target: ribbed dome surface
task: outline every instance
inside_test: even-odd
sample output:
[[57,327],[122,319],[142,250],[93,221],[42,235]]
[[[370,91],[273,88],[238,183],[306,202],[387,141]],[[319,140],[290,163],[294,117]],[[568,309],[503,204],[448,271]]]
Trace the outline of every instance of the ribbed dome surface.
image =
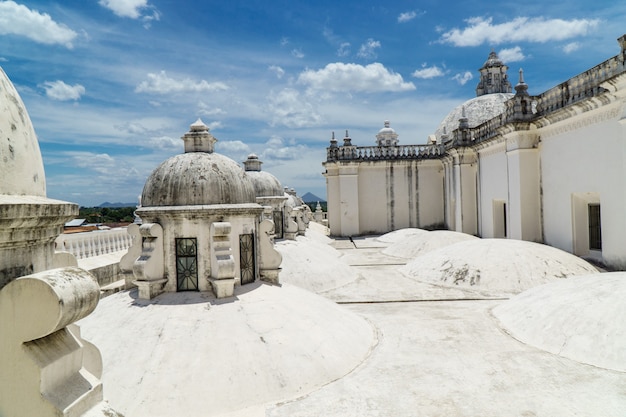
[[284,193],[282,185],[276,177],[268,172],[262,171],[246,171],[247,176],[249,177],[253,185],[257,197],[283,196]]
[[451,138],[452,132],[458,128],[459,124],[459,120],[462,116],[464,107],[465,115],[468,120],[469,127],[475,127],[483,123],[504,112],[506,108],[505,103],[514,95],[510,93],[492,93],[473,98],[465,102],[451,111],[443,120],[435,132],[436,138],[439,143],[445,127],[445,132]]
[[255,203],[255,192],[251,181],[242,168],[234,161],[220,154],[201,152],[191,152],[175,156],[167,160],[154,170],[147,180],[143,190],[141,203],[143,207],[160,206],[205,205]]

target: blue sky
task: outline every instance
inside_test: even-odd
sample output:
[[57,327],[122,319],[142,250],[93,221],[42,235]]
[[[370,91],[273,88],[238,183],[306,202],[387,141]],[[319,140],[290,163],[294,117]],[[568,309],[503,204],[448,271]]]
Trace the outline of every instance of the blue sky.
[[264,163],[263,167],[301,195],[309,191],[324,198],[325,182],[322,164],[332,130],[340,139],[348,128],[355,145],[374,145],[376,134],[387,118],[396,130],[401,144],[424,143],[450,109],[475,95],[478,71],[493,48],[510,67],[509,76],[514,85],[521,66],[531,94],[537,94],[619,53],[616,39],[626,32],[626,3],[574,0],[566,2],[522,1],[481,2],[468,0],[443,2],[436,0],[383,2],[365,1],[232,0],[226,1],[143,0],[65,0],[61,1],[0,1],[0,64],[19,91],[36,129],[46,170],[48,197],[90,206],[106,202],[135,202],[149,173],[167,158],[183,151],[181,137],[199,116],[219,140],[215,150],[241,162],[253,151]]

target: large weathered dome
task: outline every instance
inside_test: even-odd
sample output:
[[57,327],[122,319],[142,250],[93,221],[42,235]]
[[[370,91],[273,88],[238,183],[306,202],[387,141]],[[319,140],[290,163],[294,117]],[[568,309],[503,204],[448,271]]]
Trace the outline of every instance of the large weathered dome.
[[182,137],[185,143],[185,153],[168,159],[155,169],[148,178],[144,186],[141,203],[143,207],[165,206],[236,204],[255,203],[256,195],[251,181],[242,168],[233,160],[225,156],[213,152],[213,146],[216,140],[209,132],[209,128],[200,119],[190,126],[190,131]]
[[16,90],[4,71],[0,67],[0,153],[2,172],[0,176],[0,194],[11,195],[27,195],[45,197],[46,193],[45,178],[42,158],[35,132],[25,106]]
[[250,180],[241,167],[234,161],[220,154],[199,152],[191,152],[172,157],[156,168],[148,178],[143,189],[141,204],[145,207],[156,206],[172,206],[226,204],[255,203],[255,192]]
[[435,132],[438,143],[441,143],[441,136],[445,133],[451,138],[452,132],[458,128],[459,124],[459,120],[463,115],[463,111],[465,111],[465,116],[468,120],[469,127],[475,127],[483,123],[504,112],[506,108],[505,103],[515,94],[509,93],[492,93],[473,98],[458,106],[449,113],[442,121]]

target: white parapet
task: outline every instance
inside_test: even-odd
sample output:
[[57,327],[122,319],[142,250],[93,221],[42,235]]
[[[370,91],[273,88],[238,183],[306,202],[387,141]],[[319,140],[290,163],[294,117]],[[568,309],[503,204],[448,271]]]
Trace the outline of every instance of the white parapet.
[[68,252],[74,255],[78,259],[83,259],[106,254],[127,250],[132,244],[132,237],[128,232],[126,228],[116,228],[114,229],[66,234],[61,234],[55,241],[55,250],[58,252]]

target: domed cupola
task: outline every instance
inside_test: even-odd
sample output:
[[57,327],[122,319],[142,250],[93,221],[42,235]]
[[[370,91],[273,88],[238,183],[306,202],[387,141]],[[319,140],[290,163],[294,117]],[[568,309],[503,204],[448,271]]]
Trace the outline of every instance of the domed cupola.
[[507,73],[508,68],[498,56],[495,51],[492,50],[484,64],[479,70],[480,72],[480,80],[476,88],[476,95],[481,96],[486,94],[501,93],[511,93],[512,89]]
[[376,136],[376,140],[377,146],[398,146],[398,135],[393,128],[390,127],[390,123],[387,119],[384,123],[384,128],[382,128]]
[[141,203],[143,207],[230,204],[255,203],[255,193],[253,185],[250,179],[239,165],[231,159],[214,152],[214,145],[217,139],[210,134],[208,127],[199,118],[183,137],[185,153],[168,159],[153,171],[146,181],[142,195]]
[[282,196],[283,194],[283,187],[279,180],[272,174],[261,170],[262,160],[261,162],[256,154],[252,153],[248,157],[244,164],[245,170],[253,185],[257,197]]

